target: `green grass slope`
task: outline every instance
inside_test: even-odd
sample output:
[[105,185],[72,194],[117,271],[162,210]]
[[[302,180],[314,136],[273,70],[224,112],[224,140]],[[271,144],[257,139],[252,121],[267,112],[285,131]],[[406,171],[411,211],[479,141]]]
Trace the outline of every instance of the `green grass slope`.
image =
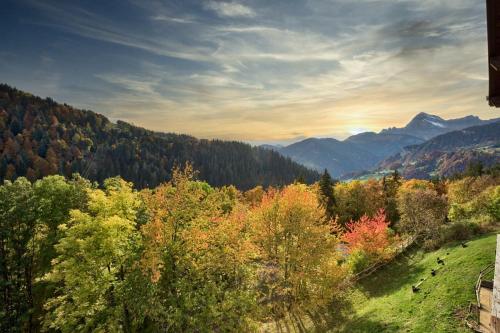
[[[480,270],[495,260],[496,235],[490,234],[475,239],[467,243],[467,248],[463,248],[459,243],[451,244],[431,253],[414,252],[400,258],[380,271],[360,282],[349,298],[351,302],[349,309],[345,309],[343,318],[336,319],[337,324],[342,323],[339,329],[334,331],[350,333],[361,332],[420,332],[424,333],[435,332],[470,332],[459,318],[461,313],[465,312],[469,302],[475,299],[474,286]],[[417,293],[412,293],[411,286],[418,283],[421,279],[426,279],[420,286],[421,290]],[[437,257],[444,258],[445,265],[441,266],[437,264]],[[436,276],[431,276],[431,269],[441,267]]]

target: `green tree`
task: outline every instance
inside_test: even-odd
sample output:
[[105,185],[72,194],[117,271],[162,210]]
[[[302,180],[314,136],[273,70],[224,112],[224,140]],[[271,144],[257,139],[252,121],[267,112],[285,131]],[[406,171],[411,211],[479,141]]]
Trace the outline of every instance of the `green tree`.
[[[50,270],[50,264],[55,255],[53,246],[58,240],[57,227],[68,220],[70,209],[86,206],[86,189],[90,186],[88,182],[77,176],[70,180],[60,176],[50,176],[38,181],[33,185],[24,178],[18,178],[14,183],[8,182],[0,187],[1,247],[0,269],[3,277],[0,287],[5,298],[3,303],[4,307],[0,313],[0,327],[8,326],[13,330],[17,329],[30,332],[39,330],[39,319],[43,314],[42,306],[46,297],[52,294],[53,288],[50,284],[35,281]],[[18,305],[13,307],[13,299],[17,299]]]
[[21,177],[13,182],[7,181],[0,188],[0,288],[1,292],[0,331],[5,332],[33,332],[33,317],[30,312],[34,304],[33,291],[34,269],[35,254],[37,250],[36,237],[34,237],[36,227],[36,221],[34,209],[33,190],[30,182],[26,179]]
[[336,203],[334,191],[334,187],[335,183],[332,179],[326,168],[319,181],[320,203],[321,207],[325,210],[325,216],[328,221],[335,218],[335,207]]
[[79,209],[71,211],[69,223],[58,226],[62,236],[55,247],[58,255],[54,262],[52,269],[43,279],[58,285],[55,296],[46,302],[47,313],[44,324],[45,329],[57,329],[63,332],[81,331],[86,332],[131,332],[142,323],[143,318],[134,311],[137,307],[129,296],[129,291],[134,280],[134,273],[137,269],[136,261],[140,253],[141,237],[136,225],[137,211],[140,205],[138,194],[132,190],[131,184],[116,178],[105,181],[105,190],[89,190],[88,210],[83,211]]

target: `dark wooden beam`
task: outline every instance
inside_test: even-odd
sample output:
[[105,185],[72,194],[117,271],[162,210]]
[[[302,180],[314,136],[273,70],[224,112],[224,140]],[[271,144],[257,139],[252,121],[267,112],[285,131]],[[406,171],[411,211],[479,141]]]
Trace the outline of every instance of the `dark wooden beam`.
[[499,97],[500,99],[500,0],[486,0],[487,10],[487,23],[488,45],[489,88],[489,95],[488,99],[491,106],[500,107]]
[[490,66],[496,71],[500,71],[500,57],[494,57],[490,59]]
[[500,96],[489,96],[488,98],[489,104],[490,106],[495,107],[500,107]]

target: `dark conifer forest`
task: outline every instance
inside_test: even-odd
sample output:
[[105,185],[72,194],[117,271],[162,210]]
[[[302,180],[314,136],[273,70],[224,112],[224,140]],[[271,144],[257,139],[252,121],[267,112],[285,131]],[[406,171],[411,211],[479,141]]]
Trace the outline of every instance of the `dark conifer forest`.
[[191,162],[195,169],[199,170],[199,178],[215,186],[219,186],[232,184],[241,189],[248,189],[258,185],[266,186],[288,184],[299,178],[309,183],[319,178],[316,172],[308,169],[273,151],[251,146],[242,142],[198,139],[187,135],[153,132],[122,121],[115,124],[104,116],[91,111],[77,109],[65,104],[60,104],[49,98],[43,99],[2,84],[0,90],[0,180],[12,180],[20,176],[24,176],[33,181],[52,174],[60,174],[68,176],[76,172],[91,180],[101,182],[107,178],[118,175],[135,184],[138,188],[153,187],[170,179],[173,166]]

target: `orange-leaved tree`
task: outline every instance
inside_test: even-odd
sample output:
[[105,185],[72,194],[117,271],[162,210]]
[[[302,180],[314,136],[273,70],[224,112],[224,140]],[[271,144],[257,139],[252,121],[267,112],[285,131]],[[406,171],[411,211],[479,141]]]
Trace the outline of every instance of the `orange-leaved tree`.
[[394,252],[393,246],[396,239],[389,227],[389,222],[383,209],[381,209],[371,218],[366,215],[362,216],[359,221],[352,221],[347,224],[347,231],[343,234],[342,239],[347,245],[348,251],[351,254],[357,251],[361,251],[373,261],[379,261],[389,259]]

